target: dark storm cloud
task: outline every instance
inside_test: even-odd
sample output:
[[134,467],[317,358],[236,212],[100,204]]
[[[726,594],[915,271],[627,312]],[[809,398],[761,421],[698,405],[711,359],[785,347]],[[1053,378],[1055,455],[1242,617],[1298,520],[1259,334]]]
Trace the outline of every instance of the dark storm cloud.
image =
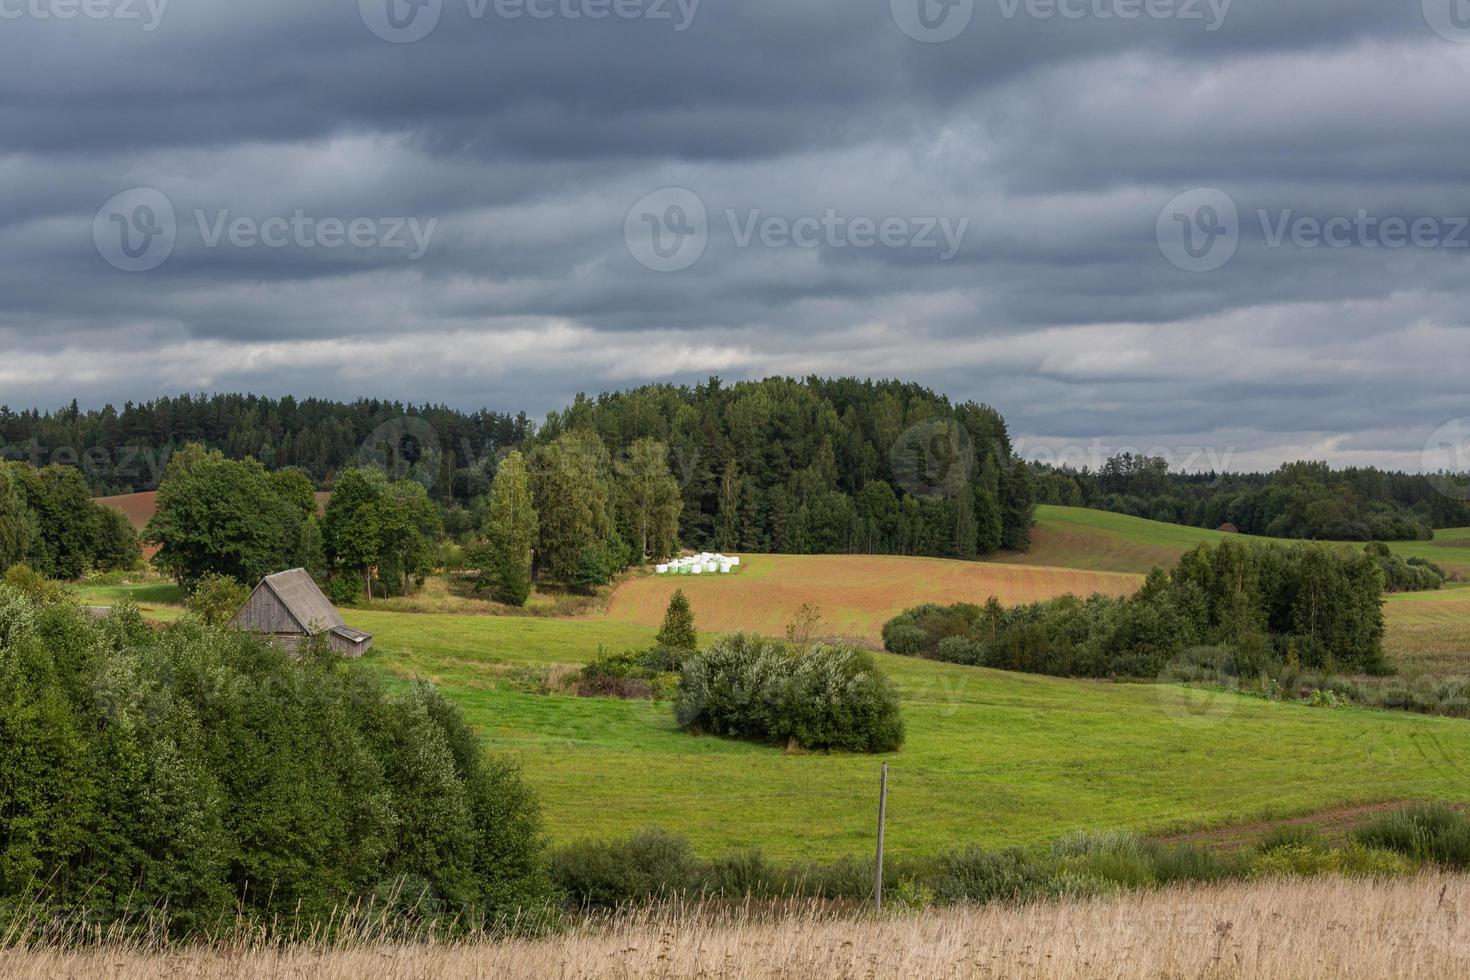
[[[1468,248],[1455,242],[1454,218],[1470,214],[1469,52],[1428,0],[975,0],[968,24],[944,44],[914,40],[914,3],[835,0],[526,0],[552,16],[507,18],[521,0],[429,0],[439,20],[422,40],[395,44],[380,37],[386,0],[233,4],[212,0],[134,0],[138,19],[55,16],[67,0],[0,0],[0,403],[102,403],[198,389],[385,396],[544,412],[580,391],[666,380],[814,372],[907,376],[1000,407],[1031,452],[1091,447],[1209,447],[1241,466],[1303,456],[1414,466],[1425,435],[1464,409]],[[1158,237],[1171,199],[1198,188],[1219,188],[1239,216],[1225,261],[1203,272],[1167,259]],[[1391,248],[1356,226],[1343,247],[1292,235],[1362,213],[1374,222],[1434,220],[1437,238]],[[652,253],[645,223],[687,216],[691,192],[708,219],[698,253]],[[161,207],[173,212],[166,248],[128,259],[106,237],[156,225]],[[130,197],[115,215],[98,209],[128,188],[152,188],[146,212]],[[1214,214],[1192,197],[1182,215],[1203,232]]]

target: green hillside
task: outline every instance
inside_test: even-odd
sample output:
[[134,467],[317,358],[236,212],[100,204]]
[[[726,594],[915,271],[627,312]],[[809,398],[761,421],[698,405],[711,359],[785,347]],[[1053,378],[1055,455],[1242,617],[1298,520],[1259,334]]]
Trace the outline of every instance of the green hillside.
[[[705,853],[756,845],[783,859],[865,853],[870,846],[873,798],[879,761],[891,762],[890,845],[897,853],[933,852],[969,840],[990,845],[1044,841],[1076,827],[1125,827],[1154,832],[1222,824],[1363,801],[1417,797],[1468,800],[1459,771],[1470,762],[1470,729],[1463,721],[1352,709],[1330,710],[1169,687],[1083,682],[1002,673],[883,655],[880,660],[902,689],[909,737],[902,751],[884,758],[786,753],[779,749],[687,735],[675,730],[668,705],[543,694],[543,686],[598,653],[650,642],[653,629],[595,619],[569,620],[352,612],[352,623],[378,634],[371,664],[397,677],[428,676],[460,703],[491,746],[519,756],[545,804],[549,832],[557,840],[614,834],[657,823],[687,833]],[[1179,700],[1213,699],[1203,718],[1179,709]]]
[[[1103,571],[1146,573],[1155,566],[1170,567],[1182,553],[1199,544],[1230,540],[1291,542],[1276,539],[1232,534],[1148,520],[1087,508],[1040,505],[1037,510],[1030,551],[1000,559],[1009,562]],[[1440,530],[1432,542],[1390,542],[1391,550],[1406,557],[1422,557],[1440,564],[1448,570],[1470,578],[1470,528]]]

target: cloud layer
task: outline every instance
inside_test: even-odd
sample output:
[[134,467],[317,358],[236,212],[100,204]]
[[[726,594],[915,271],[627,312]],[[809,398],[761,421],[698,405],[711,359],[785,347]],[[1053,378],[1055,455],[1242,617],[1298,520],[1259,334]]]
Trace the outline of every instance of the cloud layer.
[[803,0],[331,0],[309,4],[276,0],[0,0],[0,401],[16,406],[133,401],[187,389],[382,396],[543,413],[582,391],[668,380],[816,373],[906,377],[998,406],[1033,453],[1206,446],[1238,468],[1305,456],[1417,468],[1425,437],[1469,409],[1462,380],[1470,366],[1470,99],[1470,22],[1445,0],[1393,5],[1367,0]]

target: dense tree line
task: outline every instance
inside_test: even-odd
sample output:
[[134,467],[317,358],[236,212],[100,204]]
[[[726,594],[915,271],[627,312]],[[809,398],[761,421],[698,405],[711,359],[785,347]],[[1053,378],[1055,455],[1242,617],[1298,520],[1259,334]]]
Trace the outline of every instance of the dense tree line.
[[206,627],[191,619],[162,631],[147,626],[134,608],[122,608],[96,623],[67,601],[39,604],[0,584],[0,905],[40,901],[40,909],[85,909],[89,924],[165,910],[180,931],[226,929],[241,912],[247,925],[278,920],[311,932],[358,899],[374,900],[390,926],[417,911],[453,916],[469,927],[546,901],[550,888],[543,868],[537,804],[513,767],[488,757],[457,709],[425,683],[390,695],[378,675],[317,648],[298,660],[256,635]]
[[[1030,474],[1015,458],[1004,421],[993,409],[974,403],[955,405],[927,388],[893,381],[771,379],[727,385],[716,378],[697,386],[660,385],[578,399],[537,430],[524,417],[364,400],[350,404],[245,395],[189,396],[82,413],[75,403],[58,413],[0,411],[0,443],[5,453],[28,453],[85,475],[94,493],[160,486],[203,464],[225,497],[262,502],[262,510],[246,515],[231,507],[231,533],[185,524],[208,517],[208,508],[175,491],[151,533],[164,548],[166,568],[186,583],[207,570],[247,580],[288,556],[308,565],[319,535],[326,565],[358,570],[371,589],[370,568],[385,569],[390,591],[417,574],[420,539],[432,526],[411,498],[397,504],[414,515],[394,523],[312,526],[307,509],[298,523],[267,486],[275,473],[294,472],[292,492],[319,487],[375,495],[350,473],[366,466],[389,474],[387,497],[402,497],[411,481],[428,489],[444,533],[464,543],[485,542],[486,587],[513,600],[526,589],[519,572],[576,586],[596,585],[630,564],[666,557],[682,547],[797,553],[893,553],[967,558],[1027,546],[1033,508]],[[530,498],[508,486],[491,516],[499,461],[518,451],[520,463],[508,483],[524,483]],[[188,446],[189,459],[176,468],[171,456]],[[516,527],[509,537],[498,526],[509,517]],[[200,558],[208,548],[222,551],[220,560]],[[529,562],[523,543],[534,524]]]
[[141,555],[137,534],[120,512],[94,504],[80,472],[71,466],[52,465],[37,469],[26,463],[0,461],[0,571],[21,563],[52,578],[77,578],[89,571],[131,568],[139,562]]
[[884,646],[891,652],[1010,670],[1067,676],[1154,676],[1193,648],[1212,647],[1236,669],[1258,669],[1281,663],[1317,670],[1383,673],[1383,571],[1369,552],[1324,545],[1283,546],[1225,542],[1213,547],[1202,545],[1184,555],[1171,574],[1156,569],[1137,593],[1127,598],[1070,596],[1005,609],[993,598],[986,604],[924,605],[908,610],[884,625]]
[[664,446],[680,492],[678,539],[685,547],[788,553],[896,553],[971,558],[1003,548],[1026,548],[1034,509],[1029,474],[1016,460],[1003,418],[991,408],[973,403],[957,405],[921,386],[890,381],[773,378],[725,386],[718,378],[694,387],[659,385],[577,399],[571,407],[550,416],[534,439],[542,445],[574,432],[594,432],[615,459],[637,461],[639,445],[649,439]]
[[[0,457],[27,460],[39,466],[54,463],[81,469],[94,496],[155,489],[172,452],[193,442],[233,459],[256,458],[268,470],[299,468],[319,487],[328,484],[341,469],[361,463],[364,453],[381,457],[393,467],[428,468],[432,479],[421,480],[439,501],[467,503],[487,491],[496,454],[523,443],[534,427],[523,413],[515,416],[484,410],[468,414],[442,405],[411,405],[394,401],[363,399],[350,403],[319,399],[271,398],[248,394],[185,395],[84,411],[75,403],[53,413],[0,407]],[[427,428],[399,425],[407,417],[422,419]]]
[[1461,492],[1459,479],[1447,474],[1412,474],[1359,466],[1335,470],[1324,462],[1292,462],[1271,473],[1172,473],[1164,458],[1122,454],[1108,460],[1097,470],[1032,465],[1037,502],[1099,509],[1155,520],[1214,529],[1228,524],[1245,534],[1290,538],[1347,541],[1415,540],[1432,538],[1433,528],[1470,526],[1470,493]]

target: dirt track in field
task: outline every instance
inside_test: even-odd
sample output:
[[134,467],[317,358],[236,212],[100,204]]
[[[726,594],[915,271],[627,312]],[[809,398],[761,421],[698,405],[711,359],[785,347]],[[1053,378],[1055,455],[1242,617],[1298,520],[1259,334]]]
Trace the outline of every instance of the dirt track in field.
[[1017,565],[887,556],[743,555],[740,570],[733,575],[650,576],[633,579],[615,590],[607,612],[611,619],[653,625],[660,623],[672,592],[682,587],[691,604],[698,629],[715,632],[749,631],[780,636],[803,602],[815,604],[823,615],[819,634],[857,637],[873,645],[880,645],[882,623],[906,608],[921,603],[985,602],[992,596],[1007,605],[1052,598],[1066,593],[1124,595],[1133,593],[1143,582],[1139,575]]

